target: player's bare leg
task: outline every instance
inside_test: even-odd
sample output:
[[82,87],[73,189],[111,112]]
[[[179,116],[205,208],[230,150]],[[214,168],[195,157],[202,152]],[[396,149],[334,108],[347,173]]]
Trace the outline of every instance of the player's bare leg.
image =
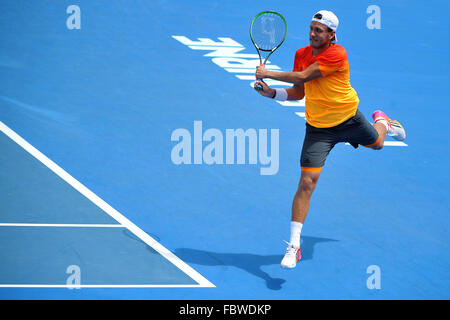
[[298,222],[303,224],[306,218],[309,209],[310,201],[313,192],[317,184],[320,175],[320,171],[306,171],[302,170],[298,188],[294,197],[292,207],[292,221]]
[[291,238],[287,248],[286,253],[281,263],[281,267],[286,268],[295,268],[297,261],[301,258],[300,247],[300,239],[301,229],[308,213],[312,194],[317,184],[320,175],[320,171],[310,171],[302,170],[298,188],[294,197],[292,205],[291,234]]
[[387,134],[387,130],[385,125],[381,123],[374,123],[373,126],[376,130],[378,133],[379,137],[378,141],[375,145],[371,147],[372,149],[379,150],[383,148],[385,139]]

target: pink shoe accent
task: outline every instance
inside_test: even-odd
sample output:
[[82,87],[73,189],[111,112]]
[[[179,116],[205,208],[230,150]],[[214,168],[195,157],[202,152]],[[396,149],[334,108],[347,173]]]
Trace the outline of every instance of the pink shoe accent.
[[391,121],[389,117],[382,111],[381,110],[377,110],[373,112],[372,117],[375,123],[381,120],[386,120],[389,126],[390,129],[391,127]]

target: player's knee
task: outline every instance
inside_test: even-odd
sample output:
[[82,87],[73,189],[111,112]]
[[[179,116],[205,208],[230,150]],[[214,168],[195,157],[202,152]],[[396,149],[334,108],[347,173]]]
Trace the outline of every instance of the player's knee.
[[379,143],[371,148],[374,150],[379,150],[383,149],[384,144],[383,143]]
[[306,178],[302,178],[300,182],[299,189],[298,191],[301,192],[312,193],[315,188],[318,179],[316,179],[312,177],[304,177]]

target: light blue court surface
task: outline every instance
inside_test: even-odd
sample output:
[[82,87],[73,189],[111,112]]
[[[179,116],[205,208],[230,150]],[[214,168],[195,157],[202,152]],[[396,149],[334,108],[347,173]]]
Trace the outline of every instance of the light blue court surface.
[[[449,9],[447,2],[389,1],[336,1],[314,2],[232,1],[118,1],[111,2],[31,1],[3,1],[0,19],[0,262],[0,299],[446,299],[450,298],[449,174],[448,165],[449,43],[444,39],[450,23],[436,14]],[[352,85],[360,98],[359,109],[368,119],[378,107],[404,125],[408,136],[402,145],[389,139],[381,152],[340,144],[331,152],[312,199],[310,211],[302,232],[302,259],[295,270],[282,270],[279,265],[285,250],[283,239],[288,240],[291,205],[300,174],[299,161],[305,125],[303,101],[284,105],[261,97],[252,89],[256,53],[248,34],[251,19],[261,10],[278,10],[289,22],[286,43],[271,57],[269,66],[291,71],[295,50],[308,44],[308,25],[313,14],[322,8],[334,11],[339,18],[338,41],[348,52]],[[202,153],[211,142],[196,135],[195,125],[201,122],[202,132],[222,133],[225,157],[226,129],[253,129],[258,135],[266,129],[274,174],[260,174],[268,166],[259,155],[255,164],[246,156],[244,164],[208,164]],[[191,134],[191,164],[176,164],[172,151],[178,142],[171,138],[177,129]],[[369,5],[379,6],[381,29],[368,29]],[[81,289],[68,289],[72,275],[70,266],[79,267]],[[76,4],[80,11],[80,29],[67,28],[76,23],[68,6]],[[278,153],[270,140],[275,130],[279,130]],[[375,269],[379,271],[379,287],[370,289]]]

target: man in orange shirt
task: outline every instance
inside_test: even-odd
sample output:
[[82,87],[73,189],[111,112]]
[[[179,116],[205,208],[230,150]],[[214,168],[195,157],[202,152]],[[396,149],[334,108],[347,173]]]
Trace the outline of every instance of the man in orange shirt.
[[264,89],[259,91],[261,95],[283,101],[288,100],[299,100],[305,98],[306,131],[301,156],[301,175],[299,185],[292,204],[291,237],[284,257],[280,265],[285,268],[294,268],[301,257],[300,248],[300,234],[309,209],[310,198],[315,188],[327,156],[336,143],[343,142],[348,142],[356,148],[360,145],[377,150],[383,147],[386,134],[398,140],[405,140],[405,131],[398,121],[390,119],[386,114],[379,110],[373,112],[374,125],[370,124],[358,109],[359,100],[356,92],[350,85],[349,67],[347,54],[344,48],[336,43],[336,32],[339,22],[334,13],[322,9],[314,15],[311,22],[309,36],[311,44],[296,51],[293,72],[281,72],[266,70],[264,65],[257,66],[256,79],[268,78],[294,84],[288,89],[271,88],[263,81],[255,81],[255,87],[261,85]]

